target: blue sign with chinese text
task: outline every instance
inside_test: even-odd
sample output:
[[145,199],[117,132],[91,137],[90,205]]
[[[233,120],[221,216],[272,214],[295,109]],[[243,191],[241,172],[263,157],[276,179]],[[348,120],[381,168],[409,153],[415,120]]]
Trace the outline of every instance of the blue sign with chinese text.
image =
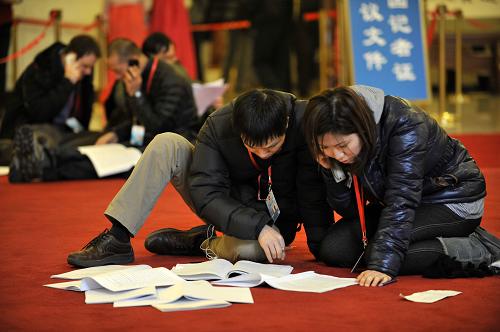
[[427,55],[424,42],[423,25],[422,17],[423,13],[421,0],[349,0],[347,5],[351,47],[352,65],[354,84],[362,84],[382,88],[386,93],[412,100],[430,100],[429,80],[427,66]]

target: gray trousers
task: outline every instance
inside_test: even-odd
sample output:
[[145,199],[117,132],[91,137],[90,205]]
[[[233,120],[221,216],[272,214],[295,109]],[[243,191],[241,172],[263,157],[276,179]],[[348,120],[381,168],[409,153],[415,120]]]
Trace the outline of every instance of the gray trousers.
[[[156,136],[147,147],[128,179],[110,203],[104,214],[121,223],[131,234],[136,235],[143,225],[166,186],[171,183],[189,207],[195,212],[194,206],[189,193],[188,178],[194,148],[192,144],[180,135],[172,133],[164,133]],[[265,255],[257,240],[244,240],[225,235],[205,241],[202,246],[204,250],[209,250],[211,254],[234,262],[241,259],[261,261],[265,259]]]

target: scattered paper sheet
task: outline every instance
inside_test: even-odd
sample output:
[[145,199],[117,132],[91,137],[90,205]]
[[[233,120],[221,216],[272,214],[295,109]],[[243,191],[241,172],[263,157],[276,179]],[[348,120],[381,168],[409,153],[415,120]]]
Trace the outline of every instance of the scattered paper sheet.
[[77,147],[82,154],[87,156],[90,160],[95,169],[98,176],[101,177],[122,173],[127,171],[134,167],[142,155],[141,151],[133,147],[126,147],[120,144],[104,144],[100,145],[94,145]]
[[144,297],[145,296],[156,295],[156,287],[150,286],[146,287],[132,290],[117,292],[110,291],[105,289],[101,289],[89,290],[85,292],[85,304],[95,304],[112,303],[116,301],[125,300]]
[[7,166],[0,166],[0,176],[8,175],[9,171],[9,167]]
[[224,81],[221,77],[221,79],[211,82],[203,84],[197,83],[192,84],[193,95],[197,109],[198,116],[203,115],[207,108],[215,102],[217,98],[221,97],[226,90],[228,86],[227,84],[224,84]]
[[103,266],[99,266],[86,268],[78,269],[68,272],[54,275],[51,276],[51,278],[58,278],[62,279],[75,280],[82,279],[88,277],[92,277],[104,273],[127,269],[132,270],[136,270],[151,269],[151,266],[147,265],[105,265]]
[[173,303],[161,304],[153,305],[153,307],[163,312],[181,311],[190,310],[210,309],[215,308],[222,308],[227,307],[231,305],[231,303],[225,301],[219,300],[194,300],[182,299]]
[[447,297],[455,296],[463,293],[459,291],[445,290],[429,290],[427,291],[414,293],[410,295],[406,296],[399,294],[405,299],[413,302],[426,303],[433,303],[443,299]]
[[271,277],[265,278],[265,282],[274,288],[282,290],[304,292],[308,292],[321,293],[358,284],[355,278],[340,278],[328,275],[318,274],[312,271],[302,272],[304,273],[292,274],[278,278],[273,278]]
[[181,283],[165,288],[158,288],[155,296],[150,296],[142,298],[137,298],[114,302],[114,307],[127,307],[152,305],[175,302],[183,298],[193,300],[219,300],[237,303],[254,303],[252,295],[249,288],[217,287],[212,286],[208,281],[198,280],[200,281],[189,281]]

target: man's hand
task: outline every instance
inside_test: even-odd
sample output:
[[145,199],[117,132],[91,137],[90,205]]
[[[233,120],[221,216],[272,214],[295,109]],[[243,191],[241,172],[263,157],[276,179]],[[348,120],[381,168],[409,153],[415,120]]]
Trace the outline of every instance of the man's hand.
[[72,52],[64,56],[64,76],[74,84],[76,84],[82,77],[82,70],[81,70],[79,61],[76,60],[76,54]]
[[129,96],[134,96],[136,92],[140,90],[142,84],[142,80],[141,71],[139,67],[135,66],[130,66],[132,67],[129,67],[123,78],[125,85],[126,91]]
[[366,270],[364,271],[358,275],[357,280],[360,286],[370,287],[371,286],[377,286],[382,283],[386,282],[392,279],[390,276],[384,273],[378,271],[372,270]]
[[269,262],[273,264],[273,259],[279,259],[283,260],[285,257],[285,243],[283,238],[279,232],[275,229],[267,225],[265,225],[260,233],[258,237],[258,241],[260,245],[264,251]]
[[118,136],[113,132],[109,132],[99,137],[96,142],[95,145],[109,144],[118,142]]

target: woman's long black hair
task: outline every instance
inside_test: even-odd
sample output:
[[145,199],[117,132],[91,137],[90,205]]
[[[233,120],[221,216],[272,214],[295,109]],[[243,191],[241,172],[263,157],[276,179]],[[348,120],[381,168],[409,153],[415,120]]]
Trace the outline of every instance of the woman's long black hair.
[[368,160],[373,153],[376,140],[376,125],[373,113],[363,98],[349,87],[337,87],[337,88],[325,90],[310,99],[306,109],[303,122],[305,139],[314,158],[318,158],[322,153],[320,146],[319,141],[327,132],[336,135],[347,135],[355,133],[359,135],[362,145],[361,151],[357,157],[353,164],[349,165],[351,171],[356,174],[361,173]]

